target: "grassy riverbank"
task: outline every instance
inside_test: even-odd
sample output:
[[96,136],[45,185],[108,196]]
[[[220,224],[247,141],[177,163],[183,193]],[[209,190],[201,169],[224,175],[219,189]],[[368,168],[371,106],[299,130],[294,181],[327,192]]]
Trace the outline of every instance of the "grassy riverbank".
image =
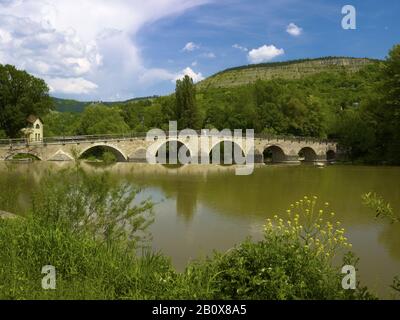
[[[0,299],[346,299],[369,298],[361,291],[346,291],[341,288],[341,273],[328,262],[331,260],[322,255],[318,256],[313,250],[308,251],[300,243],[284,237],[268,237],[263,241],[258,243],[246,242],[225,254],[217,254],[211,259],[190,264],[184,273],[177,273],[167,258],[159,254],[145,254],[139,259],[133,251],[129,251],[118,243],[108,246],[96,241],[88,234],[79,234],[60,228],[49,228],[40,224],[30,218],[22,220],[0,220],[0,242],[2,246],[0,276]],[[44,291],[41,287],[42,267],[49,264],[55,266],[57,273],[57,290]]]
[[[73,169],[64,170],[58,173],[48,173],[41,182],[41,189],[34,192],[31,208],[23,219],[0,219],[0,299],[365,299],[373,297],[358,285],[358,290],[344,290],[341,283],[343,276],[340,269],[333,262],[335,256],[350,250],[350,245],[333,214],[329,213],[327,204],[319,207],[317,199],[304,198],[293,204],[285,215],[266,222],[263,240],[258,242],[247,241],[224,253],[218,253],[207,259],[189,263],[183,273],[177,272],[172,266],[170,259],[161,254],[148,253],[145,248],[149,245],[147,229],[153,219],[151,201],[144,201],[134,206],[132,204],[139,190],[134,190],[130,185],[118,184],[108,174],[92,175],[86,173],[78,166]],[[48,291],[41,289],[42,267],[50,264],[56,268],[57,289]],[[347,254],[345,264],[355,264],[355,257]],[[143,255],[136,254],[142,250]]]

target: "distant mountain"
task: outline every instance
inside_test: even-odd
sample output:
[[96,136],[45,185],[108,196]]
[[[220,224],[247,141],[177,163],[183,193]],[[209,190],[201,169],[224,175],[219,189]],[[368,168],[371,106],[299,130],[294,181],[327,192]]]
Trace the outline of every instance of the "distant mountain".
[[283,62],[267,63],[243,66],[232,68],[225,70],[205,79],[197,84],[198,89],[203,90],[210,88],[228,88],[253,83],[257,80],[270,80],[275,78],[294,79],[298,79],[308,75],[319,73],[326,71],[335,71],[356,72],[364,66],[379,61],[366,58],[336,57],[323,57],[325,58],[295,60]]
[[84,102],[70,99],[64,99],[53,97],[52,97],[55,107],[56,111],[63,112],[74,112],[76,113],[83,112],[84,109],[91,104],[96,104],[100,103],[106,105],[111,106],[119,104],[124,104],[132,102],[134,102],[142,100],[147,100],[156,98],[159,96],[152,96],[150,97],[145,97],[135,98],[124,101],[107,102],[97,101]]

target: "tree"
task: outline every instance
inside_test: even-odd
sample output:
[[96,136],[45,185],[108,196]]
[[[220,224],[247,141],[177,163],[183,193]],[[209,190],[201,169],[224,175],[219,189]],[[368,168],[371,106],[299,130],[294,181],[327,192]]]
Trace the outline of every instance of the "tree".
[[43,120],[45,124],[44,129],[44,135],[48,137],[55,136],[73,136],[78,134],[78,130],[80,115],[79,113],[65,112],[61,112],[53,111],[49,113],[49,114],[45,116]]
[[384,136],[381,138],[386,140],[388,149],[387,151],[387,155],[390,161],[398,163],[400,162],[400,90],[400,45],[396,45],[389,53],[388,57],[384,64],[382,72],[382,82],[381,91],[383,95],[383,100],[381,105],[385,110],[382,110],[384,123],[380,124],[386,129],[383,130]]
[[178,122],[178,126],[180,129],[184,129],[188,128],[193,129],[198,129],[199,119],[197,107],[196,102],[196,89],[194,85],[193,81],[190,77],[186,75],[182,80],[177,80],[176,85],[176,94],[175,92],[176,100],[176,114]]
[[24,71],[17,70],[14,66],[8,65],[4,66],[0,64],[0,131],[3,130],[6,135],[13,138],[19,136],[20,130],[26,126],[26,119],[31,114],[42,117],[46,115],[50,110],[54,108],[51,98],[49,96],[49,89],[46,83],[41,79],[36,78]]
[[99,104],[95,105],[94,104],[85,108],[85,109],[82,115],[79,131],[78,133],[84,135],[107,134],[117,134],[129,132],[129,127],[124,120],[119,109],[114,108]]

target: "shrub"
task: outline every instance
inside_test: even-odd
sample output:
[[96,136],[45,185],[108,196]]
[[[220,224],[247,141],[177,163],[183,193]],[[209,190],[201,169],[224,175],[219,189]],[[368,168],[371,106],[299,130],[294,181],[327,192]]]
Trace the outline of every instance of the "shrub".
[[[249,240],[224,254],[217,254],[211,259],[193,264],[185,271],[188,282],[195,286],[195,290],[188,290],[196,293],[193,298],[205,296],[215,299],[308,299],[360,299],[373,297],[365,289],[361,288],[354,291],[349,291],[342,289],[341,283],[343,276],[338,268],[333,265],[333,257],[351,246],[344,235],[344,230],[339,228],[340,222],[333,223],[329,220],[335,216],[332,212],[327,216],[324,209],[316,210],[316,198],[310,199],[306,197],[293,205],[287,212],[288,218],[285,222],[276,215],[273,220],[268,220],[265,227],[264,240],[254,243]],[[196,278],[200,282],[207,283],[207,290],[199,290],[200,286],[193,282]],[[355,264],[355,259],[350,255],[346,255],[347,263]]]

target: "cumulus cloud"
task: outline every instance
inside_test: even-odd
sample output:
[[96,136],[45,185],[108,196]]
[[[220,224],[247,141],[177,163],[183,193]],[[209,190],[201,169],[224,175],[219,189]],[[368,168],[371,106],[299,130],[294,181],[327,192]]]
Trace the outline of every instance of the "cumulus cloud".
[[303,31],[303,29],[298,26],[294,23],[290,23],[287,27],[286,31],[291,35],[296,37],[301,35]]
[[169,80],[173,81],[176,77],[176,74],[160,68],[152,68],[154,69],[150,69],[146,70],[143,74],[142,73],[139,79],[141,84],[155,83],[156,82]]
[[96,84],[82,78],[50,78],[46,79],[49,86],[51,92],[56,92],[68,94],[86,94],[91,92],[99,87]]
[[184,47],[182,50],[185,51],[190,52],[200,48],[200,46],[192,42],[188,42]]
[[[136,86],[146,74],[157,73],[153,70],[148,70],[141,56],[140,48],[135,42],[135,37],[143,26],[169,16],[183,13],[187,9],[212,1],[208,0],[129,0],[60,0],[56,1],[40,0],[0,0],[0,63],[10,63],[48,81],[54,93],[85,94],[91,92],[98,97],[110,96],[118,92],[123,96],[129,97]],[[168,80],[172,78],[170,73]]]
[[175,76],[173,80],[174,81],[182,79],[187,75],[193,79],[193,82],[197,83],[198,82],[203,80],[204,78],[201,72],[198,73],[194,72],[190,67],[186,67],[188,68],[183,69],[180,73]]
[[140,82],[143,84],[150,83],[156,83],[156,82],[168,80],[174,83],[178,80],[183,79],[185,75],[187,75],[192,78],[195,83],[200,81],[204,79],[204,78],[201,72],[195,73],[190,67],[186,67],[186,68],[176,73],[170,72],[164,69],[158,69],[156,68],[147,70],[140,78]]
[[265,62],[267,62],[279,56],[285,54],[284,49],[279,49],[273,45],[264,45],[259,48],[255,49],[252,49],[248,54],[248,59],[250,63],[256,63],[254,64]]
[[236,49],[240,50],[244,52],[248,52],[248,48],[242,46],[238,44],[234,44],[232,47]]

